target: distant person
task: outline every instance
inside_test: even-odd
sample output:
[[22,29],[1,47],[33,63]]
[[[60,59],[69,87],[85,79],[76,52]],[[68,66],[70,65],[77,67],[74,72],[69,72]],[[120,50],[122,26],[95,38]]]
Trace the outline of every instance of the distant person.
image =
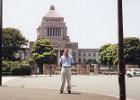
[[63,93],[66,81],[67,79],[67,91],[70,95],[71,91],[71,68],[73,63],[74,65],[74,61],[72,56],[68,54],[68,50],[66,47],[64,50],[63,57],[62,55],[59,61],[59,66],[60,64],[62,68],[61,69],[61,77],[62,75],[61,82],[60,93]]

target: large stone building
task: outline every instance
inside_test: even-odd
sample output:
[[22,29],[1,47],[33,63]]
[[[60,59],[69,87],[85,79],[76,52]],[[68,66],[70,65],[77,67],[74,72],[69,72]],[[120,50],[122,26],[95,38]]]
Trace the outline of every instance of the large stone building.
[[[84,63],[86,60],[91,59],[96,59],[98,62],[98,49],[79,49],[78,46],[78,42],[71,42],[69,36],[67,34],[67,27],[64,21],[64,17],[61,17],[56,11],[54,6],[52,5],[51,4],[49,11],[47,13],[42,19],[41,25],[37,28],[37,38],[42,37],[43,37],[49,40],[52,44],[55,51],[57,55],[57,61],[63,53],[64,48],[68,48],[70,53],[73,57],[75,61],[75,62],[80,63]],[[31,51],[31,47],[32,49],[33,42],[30,42],[30,53]]]

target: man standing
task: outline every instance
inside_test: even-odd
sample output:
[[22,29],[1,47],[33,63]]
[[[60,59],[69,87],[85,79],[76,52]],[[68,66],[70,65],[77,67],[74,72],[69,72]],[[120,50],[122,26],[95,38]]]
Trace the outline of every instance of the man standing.
[[67,90],[70,95],[71,91],[71,68],[73,63],[74,65],[74,61],[72,56],[68,54],[68,49],[66,48],[65,47],[64,52],[63,57],[62,55],[59,61],[59,65],[61,65],[62,66],[61,71],[62,79],[61,77],[61,82],[60,93],[63,93],[66,80],[67,80]]

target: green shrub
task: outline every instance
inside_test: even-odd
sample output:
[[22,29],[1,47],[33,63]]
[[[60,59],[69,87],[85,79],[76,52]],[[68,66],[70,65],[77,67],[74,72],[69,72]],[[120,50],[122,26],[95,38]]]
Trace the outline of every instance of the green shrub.
[[2,72],[2,76],[7,76],[11,75],[11,72]]
[[14,75],[31,75],[31,68],[29,64],[18,64],[17,67],[12,67],[11,70],[11,74]]
[[6,62],[8,61],[2,61],[2,72],[10,72],[10,65]]
[[30,75],[31,73],[31,68],[28,62],[26,61],[20,62],[16,61],[12,62],[14,61],[3,61],[2,64],[2,75]]
[[23,64],[19,66],[21,67],[20,68],[22,75],[31,75],[31,68],[29,64]]
[[11,70],[11,75],[20,75],[20,72],[18,71],[20,71],[18,67],[12,67]]
[[27,61],[22,61],[22,64],[29,64],[29,62]]
[[11,67],[17,67],[19,63],[20,65],[20,62],[19,61],[15,61],[11,63]]
[[10,65],[14,62],[13,61],[9,61],[5,60],[4,62],[8,63],[10,66],[12,66]]

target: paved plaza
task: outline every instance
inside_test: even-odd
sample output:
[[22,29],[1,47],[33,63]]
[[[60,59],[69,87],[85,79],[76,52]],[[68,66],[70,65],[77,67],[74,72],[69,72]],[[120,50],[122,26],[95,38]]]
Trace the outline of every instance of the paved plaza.
[[[59,94],[59,89],[60,85],[61,77],[60,75],[52,75],[51,77],[48,75],[40,75],[36,76],[29,76],[9,77],[3,77],[3,87],[0,87],[2,91],[0,93],[1,96],[2,94],[5,99],[2,100],[9,100],[7,96],[6,97],[7,92],[3,92],[9,90],[8,92],[8,96],[16,95],[20,98],[22,97],[29,98],[27,97],[31,98],[28,100],[55,100],[58,98],[60,98],[60,100],[63,100],[62,98],[65,98],[64,100],[67,100],[66,98],[69,98],[68,100],[94,100],[92,98],[96,98],[95,100],[118,100],[119,94],[118,80],[118,76],[114,75],[72,75],[72,94],[68,95],[66,90],[64,93],[65,94]],[[127,92],[126,92],[128,100],[139,100],[140,96],[139,94],[140,92],[139,86],[140,82],[140,77],[127,78],[126,76],[126,88]],[[22,94],[18,95],[16,94],[20,93]],[[16,100],[14,99],[9,99],[12,100]],[[100,99],[103,98],[105,99]]]
[[0,93],[1,97],[0,95],[0,100],[118,100],[118,98],[113,97],[99,94],[93,93],[89,93],[83,92],[73,91],[72,94],[64,93],[65,94],[60,94],[59,95],[58,90],[52,89],[45,89],[31,88],[27,88],[11,87],[0,87]]

